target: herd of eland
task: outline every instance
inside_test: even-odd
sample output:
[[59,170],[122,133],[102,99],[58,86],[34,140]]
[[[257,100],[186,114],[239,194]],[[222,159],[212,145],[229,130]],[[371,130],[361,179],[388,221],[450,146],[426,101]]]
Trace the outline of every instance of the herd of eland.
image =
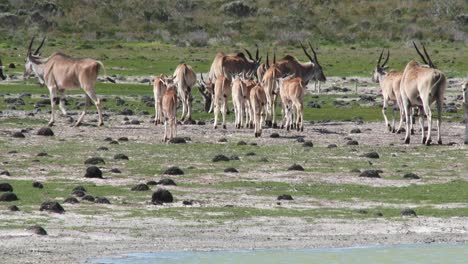
[[[246,55],[242,52],[228,54],[221,52],[216,54],[206,78],[200,73],[199,80],[191,66],[184,63],[179,65],[172,76],[160,75],[153,77],[155,108],[154,125],[165,123],[163,142],[175,138],[177,126],[177,109],[180,104],[183,110],[179,121],[192,121],[192,88],[198,83],[198,88],[205,102],[205,111],[214,112],[214,129],[218,129],[218,117],[221,106],[222,128],[226,130],[226,119],[229,97],[232,98],[236,129],[244,128],[253,128],[255,137],[261,136],[263,126],[277,127],[276,110],[278,95],[281,101],[281,128],[304,130],[304,98],[308,83],[312,81],[320,83],[327,81],[315,50],[308,42],[313,57],[301,43],[301,48],[309,61],[301,62],[293,56],[287,55],[277,61],[275,50],[271,64],[267,53],[265,62],[261,63],[257,46],[255,57],[245,48]],[[382,112],[387,129],[394,133],[406,132],[404,142],[410,144],[410,135],[414,134],[412,112],[419,109],[419,121],[421,129],[421,144],[431,145],[432,115],[431,104],[436,103],[437,117],[437,142],[442,145],[441,132],[441,113],[448,78],[436,67],[423,44],[421,52],[417,45],[413,42],[416,52],[422,58],[422,63],[413,60],[409,61],[403,71],[389,70],[387,65],[390,55],[389,49],[383,62],[384,49],[382,51],[373,72],[372,79],[380,85],[383,98],[383,107]],[[33,74],[37,77],[39,82],[47,87],[50,95],[51,108],[50,127],[55,123],[55,111],[57,103],[62,113],[66,115],[64,99],[66,90],[83,88],[86,100],[85,108],[74,125],[78,126],[82,122],[88,106],[92,103],[96,106],[99,118],[98,127],[103,125],[101,101],[97,96],[95,87],[100,69],[105,70],[102,62],[90,58],[76,59],[60,52],[56,52],[47,57],[42,57],[40,51],[45,41],[45,37],[36,50],[32,51],[34,36],[29,43],[26,57],[24,79],[28,78]],[[468,81],[463,84],[463,103],[465,111],[465,144],[468,144]],[[393,103],[392,122],[387,121],[386,111],[390,101]],[[395,126],[395,110],[400,112],[399,126]],[[3,66],[0,59],[0,79],[5,80]],[[427,119],[428,125],[426,130],[423,118]],[[108,81],[115,82],[112,78],[105,76]],[[401,126],[406,122],[406,130]]]

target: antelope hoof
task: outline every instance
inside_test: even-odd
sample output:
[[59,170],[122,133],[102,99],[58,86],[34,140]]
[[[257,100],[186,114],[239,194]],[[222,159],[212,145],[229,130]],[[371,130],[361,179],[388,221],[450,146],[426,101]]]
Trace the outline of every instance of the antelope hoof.
[[392,130],[391,126],[389,125],[387,125],[388,131],[391,132]]
[[441,145],[442,145],[442,140],[438,140],[438,144]]
[[406,138],[404,142],[404,144],[410,144],[410,138]]
[[98,123],[98,127],[100,127],[104,125],[104,123],[102,121]]
[[287,126],[286,129],[288,131],[290,131],[290,126]]
[[52,121],[48,123],[48,126],[51,127],[54,125],[54,121]]
[[254,134],[256,139],[258,137],[258,133],[256,132]]
[[273,128],[277,129],[278,127],[276,123],[273,123],[272,126]]
[[224,126],[223,124],[223,129],[227,129],[225,124]]
[[414,129],[411,129],[411,135],[414,135],[415,134]]
[[396,129],[394,127],[392,130],[392,133],[396,133]]
[[215,124],[214,129],[217,129],[217,125],[216,126]]
[[301,132],[305,131],[304,130],[304,127],[301,127]]
[[431,139],[430,139],[426,141],[426,146],[430,146],[432,141]]
[[426,137],[423,137],[421,144],[425,144],[426,140],[427,141]]

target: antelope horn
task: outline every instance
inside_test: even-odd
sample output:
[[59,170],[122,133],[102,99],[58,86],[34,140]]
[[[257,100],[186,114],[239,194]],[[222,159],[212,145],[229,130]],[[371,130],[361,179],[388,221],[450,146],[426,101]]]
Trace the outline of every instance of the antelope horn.
[[377,63],[377,66],[380,67],[380,63],[383,55],[384,49],[382,49],[382,50]]
[[250,52],[245,48],[243,48],[246,52],[251,60],[254,60]]
[[257,43],[255,46],[256,46],[256,59],[258,62],[259,58],[259,51]]
[[388,48],[387,55],[387,57],[383,64],[382,65],[383,68],[387,63],[389,59],[390,53]]
[[422,54],[417,47],[416,43],[413,41],[413,44],[417,52],[422,59],[425,64],[429,64],[425,58]]
[[273,62],[273,64],[276,64],[276,51],[274,51]]
[[201,82],[202,81],[205,85],[205,81],[204,81],[202,73],[200,73]]
[[42,41],[41,42],[41,43],[34,53],[34,55],[40,54],[39,53],[39,52],[43,45],[45,41],[46,37],[44,37]]
[[310,42],[308,42],[309,46],[311,49],[313,53],[315,62],[318,63],[317,55],[315,51]]
[[33,42],[34,42],[35,36],[33,36],[30,42],[28,49],[27,56],[30,56],[31,54],[31,50]]
[[265,64],[267,70],[270,66],[269,63],[269,56],[267,51],[266,59],[266,63]]
[[309,59],[312,63],[314,60],[313,59],[306,50],[301,42],[300,43],[300,44],[305,54]]
[[424,44],[422,42],[423,50],[429,62],[429,66],[432,68],[435,68],[435,66],[427,52],[427,51]]

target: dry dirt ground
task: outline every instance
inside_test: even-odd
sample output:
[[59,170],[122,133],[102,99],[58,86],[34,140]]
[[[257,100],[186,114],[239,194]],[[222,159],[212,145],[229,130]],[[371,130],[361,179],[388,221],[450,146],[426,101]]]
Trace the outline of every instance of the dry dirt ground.
[[[138,150],[139,146],[148,145],[156,149],[166,147],[161,142],[163,127],[151,125],[149,117],[136,117],[144,123],[137,125],[123,125],[123,116],[112,116],[101,129],[91,125],[74,128],[63,117],[59,117],[52,138],[39,137],[34,133],[41,125],[26,125],[33,128],[24,139],[11,138],[11,134],[20,129],[1,125],[0,139],[7,148],[0,151],[2,165],[10,165],[12,176],[0,175],[0,181],[6,182],[10,179],[40,181],[46,185],[50,181],[71,180],[77,183],[94,183],[98,186],[128,186],[160,178],[160,172],[145,174],[134,167],[132,175],[116,177],[108,171],[117,165],[125,174],[126,163],[110,163],[102,167],[106,180],[83,178],[83,166],[52,161],[44,164],[12,165],[18,160],[33,160],[38,149],[65,142],[81,142],[95,148],[89,151],[79,150],[53,157],[64,160],[77,158],[81,164],[85,158],[97,155],[95,149],[100,146],[113,147],[103,140],[107,137],[128,137],[129,142],[119,144],[119,151],[129,153],[130,159],[153,160],[164,163],[160,166],[178,165],[187,171],[196,166],[196,176],[175,178],[182,185],[166,187],[176,194],[176,203],[157,206],[150,203],[150,192],[147,200],[138,200],[127,203],[118,195],[108,197],[112,204],[100,205],[95,214],[79,210],[81,206],[92,209],[94,205],[65,205],[65,214],[44,213],[38,210],[9,212],[6,204],[0,204],[0,263],[78,263],[89,258],[106,256],[115,257],[126,253],[139,252],[193,250],[339,247],[417,243],[468,243],[468,220],[467,216],[439,217],[418,216],[390,218],[386,217],[342,218],[290,216],[258,216],[254,215],[219,219],[191,216],[189,208],[206,207],[274,209],[280,207],[288,209],[356,209],[382,207],[404,208],[418,206],[410,202],[396,203],[380,201],[326,199],[309,196],[297,196],[294,201],[283,201],[279,205],[275,198],[254,194],[240,187],[217,190],[209,187],[210,184],[239,181],[272,182],[296,184],[307,183],[340,184],[359,184],[370,187],[398,187],[468,180],[467,148],[463,143],[463,126],[457,122],[444,123],[443,136],[444,146],[433,146],[429,156],[451,150],[459,151],[461,160],[454,160],[439,169],[438,173],[432,174],[423,168],[416,169],[425,176],[422,180],[406,181],[389,176],[378,179],[360,177],[347,168],[334,170],[334,159],[349,159],[351,166],[354,158],[360,160],[359,170],[368,162],[389,168],[390,157],[397,157],[414,155],[415,163],[424,162],[426,148],[419,145],[420,135],[414,135],[411,145],[402,145],[403,135],[385,132],[382,122],[370,123],[338,122],[307,124],[303,133],[266,128],[262,137],[257,139],[249,129],[235,130],[230,123],[227,130],[214,130],[210,124],[179,126],[178,137],[191,137],[187,145],[199,144],[209,149],[211,145],[229,154],[239,140],[258,144],[250,147],[262,149],[269,162],[255,163],[261,156],[250,159],[241,155],[240,160],[247,166],[238,165],[239,174],[215,173],[210,171],[215,165],[198,159],[168,162],[159,160],[165,153],[146,153]],[[307,170],[303,172],[285,170],[303,150],[298,137],[314,142],[309,151],[317,158],[300,162]],[[162,208],[186,208],[187,217],[181,219],[157,213]],[[377,149],[387,156],[379,161],[356,158],[359,154]],[[48,232],[47,236],[34,235],[26,228],[38,220]],[[337,144],[337,151],[327,163],[320,159],[320,151],[327,155],[328,144]],[[467,208],[467,202],[430,204],[435,208]],[[398,172],[404,162],[396,161],[394,169],[386,169],[384,175]],[[347,136],[358,141],[359,146],[346,146]],[[193,206],[183,206],[182,200],[197,199]],[[145,211],[143,215],[127,216],[133,210]],[[359,128],[363,133],[349,134],[352,128]],[[7,153],[16,147],[23,150],[16,154]],[[272,132],[280,133],[280,138],[269,138]],[[451,170],[450,174],[439,177],[447,167]],[[284,153],[268,153],[270,146],[276,146],[270,151],[284,151]],[[229,143],[220,143],[219,138],[226,138]],[[46,114],[34,117],[47,119]],[[218,214],[207,210],[206,214]],[[84,157],[75,157],[77,152]],[[192,153],[201,156],[205,153]],[[54,170],[53,176],[47,173]]]

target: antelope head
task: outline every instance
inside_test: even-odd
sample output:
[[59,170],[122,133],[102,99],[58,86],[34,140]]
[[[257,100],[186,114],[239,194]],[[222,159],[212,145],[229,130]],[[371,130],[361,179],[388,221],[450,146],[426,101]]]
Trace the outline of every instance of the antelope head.
[[389,50],[387,50],[387,56],[385,60],[382,64],[380,64],[383,56],[384,50],[382,50],[382,51],[377,62],[376,66],[373,71],[372,78],[373,82],[381,83],[380,82],[382,78],[382,77],[386,75],[386,71],[388,68],[388,66],[386,65],[389,59],[389,54],[390,56]]
[[204,100],[204,106],[205,112],[209,112],[209,111],[211,107],[212,99],[213,94],[214,96],[214,83],[210,77],[206,83],[204,79],[203,80],[203,76],[200,72],[200,78],[198,81],[199,86],[198,87],[201,95],[203,96]]
[[314,65],[313,70],[313,74],[312,72],[313,77],[312,79],[322,82],[326,82],[326,78],[323,72],[323,70],[319,62],[318,61],[317,55],[309,41],[309,46],[312,51],[314,56],[313,57],[311,56],[310,55],[301,43],[300,44],[305,54],[309,59],[312,64]]
[[39,54],[40,56],[40,50],[42,47],[44,43],[46,38],[44,37],[41,43],[37,49],[33,52],[32,51],[32,47],[35,37],[33,37],[30,42],[27,53],[25,64],[25,70],[23,76],[24,80],[30,77],[32,75],[33,71],[37,76],[39,79],[39,81],[42,85],[44,82],[43,78],[43,74],[42,72],[38,72],[37,65],[41,64],[41,62],[37,59],[40,59]]
[[262,59],[263,58],[259,57],[259,50],[257,45],[256,50],[256,55],[254,59],[253,57],[249,51],[245,48],[244,49],[246,52],[249,58],[253,63],[253,66],[251,70],[256,71],[259,66]]
[[3,67],[4,67],[0,58],[0,78],[3,80],[7,79],[6,78],[4,75],[3,71]]
[[423,55],[418,48],[415,42],[413,40],[413,45],[415,48],[420,57],[422,58],[423,62],[431,68],[435,69],[437,68],[435,64],[432,61],[430,57],[427,52],[426,48],[425,48],[424,44],[421,44],[423,48],[424,53],[426,57],[426,59]]

